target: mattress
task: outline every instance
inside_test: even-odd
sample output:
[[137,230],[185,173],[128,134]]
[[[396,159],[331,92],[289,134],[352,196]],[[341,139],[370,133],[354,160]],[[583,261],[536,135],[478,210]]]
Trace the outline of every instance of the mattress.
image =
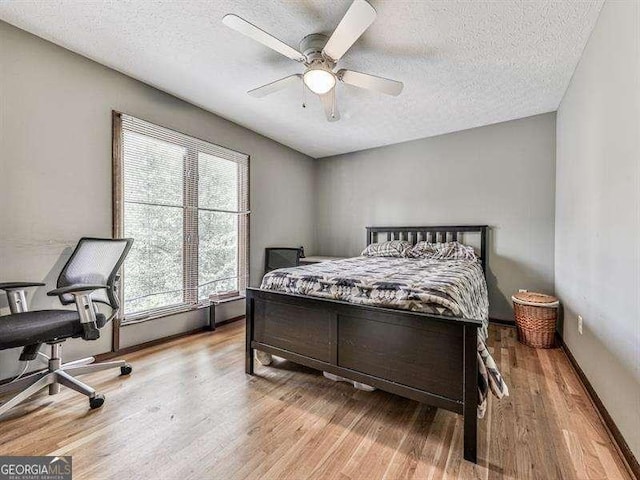
[[361,256],[359,257],[275,270],[266,274],[261,285],[261,289],[342,301],[351,303],[481,320],[483,324],[478,330],[479,384],[479,402],[478,413],[481,418],[486,408],[486,400],[489,389],[498,399],[508,394],[508,389],[486,345],[488,334],[488,296],[484,273],[479,262],[475,260],[444,260]]

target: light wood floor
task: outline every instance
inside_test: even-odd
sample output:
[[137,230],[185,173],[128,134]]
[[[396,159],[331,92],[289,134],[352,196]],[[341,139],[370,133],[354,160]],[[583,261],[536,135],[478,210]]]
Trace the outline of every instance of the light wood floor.
[[512,328],[491,326],[490,346],[511,390],[511,396],[501,401],[491,398],[486,418],[479,422],[479,466],[462,460],[462,417],[379,391],[371,393],[359,391],[344,383],[334,384],[315,371],[282,361],[271,367],[257,367],[255,378],[244,375],[244,324],[240,321],[209,333],[202,333],[126,356],[135,368],[131,377],[117,377],[117,371],[82,377],[108,397],[103,409],[89,412],[86,399],[67,390],[55,397],[39,394],[0,423],[0,455],[73,455],[74,479],[269,479],[442,479],[506,478],[513,479],[627,479],[623,464],[562,350],[533,350],[516,343]]

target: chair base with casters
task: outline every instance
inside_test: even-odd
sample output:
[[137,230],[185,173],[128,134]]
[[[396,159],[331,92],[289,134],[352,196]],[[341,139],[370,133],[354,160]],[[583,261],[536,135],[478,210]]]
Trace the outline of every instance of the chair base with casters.
[[[11,283],[0,283],[0,290],[6,291],[11,314],[0,317],[0,350],[22,347],[20,361],[32,361],[40,355],[47,358],[48,368],[24,376],[20,375],[8,383],[0,385],[0,395],[18,392],[12,397],[0,404],[0,416],[41,390],[47,388],[50,396],[59,393],[61,385],[89,397],[89,407],[93,409],[103,406],[105,397],[77,378],[80,375],[118,368],[121,375],[129,375],[133,368],[123,360],[95,363],[95,357],[90,357],[62,364],[62,343],[69,338],[81,338],[90,342],[99,338],[101,329],[113,319],[120,308],[116,291],[119,270],[132,244],[132,239],[116,239],[82,238],[59,276],[56,289],[48,292],[48,296],[57,296],[63,305],[75,304],[77,310],[50,310],[28,311],[27,307],[25,289],[45,285],[40,283],[17,282]],[[97,302],[111,307],[111,313],[108,317],[97,309]],[[43,344],[50,345],[50,357],[38,352]]]
[[104,395],[98,393],[90,386],[79,380],[77,376],[111,369],[120,368],[120,375],[129,375],[132,371],[132,366],[123,360],[119,360],[99,363],[94,363],[95,357],[89,357],[62,364],[62,344],[51,344],[51,355],[48,359],[48,368],[22,377],[13,382],[0,385],[0,396],[17,391],[20,392],[0,405],[0,416],[27,399],[44,388],[48,388],[49,395],[54,395],[60,392],[60,385],[64,386],[89,397],[89,404],[91,409],[100,408],[105,400]]

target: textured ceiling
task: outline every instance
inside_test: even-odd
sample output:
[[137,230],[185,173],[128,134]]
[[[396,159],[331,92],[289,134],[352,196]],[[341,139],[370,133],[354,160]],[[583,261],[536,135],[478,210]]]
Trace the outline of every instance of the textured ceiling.
[[379,14],[376,21],[337,66],[404,81],[405,89],[399,97],[390,97],[340,84],[337,96],[342,119],[334,123],[326,122],[319,100],[307,94],[307,109],[301,109],[302,89],[287,89],[262,99],[251,98],[245,91],[291,74],[301,72],[302,66],[225,27],[220,20],[226,12],[238,14],[296,48],[300,40],[309,33],[331,33],[352,1],[348,0],[218,0],[136,0],[123,1],[89,0],[7,0],[0,2],[0,18],[12,24],[204,108],[316,158],[445,133],[556,110],[599,13],[603,1],[430,1],[370,0]]

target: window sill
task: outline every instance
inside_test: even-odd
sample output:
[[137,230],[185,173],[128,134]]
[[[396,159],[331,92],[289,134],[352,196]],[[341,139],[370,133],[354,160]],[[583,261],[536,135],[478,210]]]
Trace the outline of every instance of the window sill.
[[214,301],[210,299],[209,303],[202,301],[196,305],[177,309],[155,312],[151,313],[147,316],[145,316],[128,320],[121,320],[120,326],[123,327],[134,325],[158,319],[202,309],[238,301],[244,301],[246,297],[244,294],[237,296]]
[[219,305],[243,300],[246,298],[245,295],[241,295],[233,297],[232,297],[219,300],[211,300],[211,304],[214,305]]
[[191,305],[187,307],[155,312],[153,312],[146,316],[130,319],[122,319],[120,325],[122,327],[143,323],[149,321],[167,317],[186,313],[207,308],[209,308],[210,305],[206,303],[200,303],[196,305]]

